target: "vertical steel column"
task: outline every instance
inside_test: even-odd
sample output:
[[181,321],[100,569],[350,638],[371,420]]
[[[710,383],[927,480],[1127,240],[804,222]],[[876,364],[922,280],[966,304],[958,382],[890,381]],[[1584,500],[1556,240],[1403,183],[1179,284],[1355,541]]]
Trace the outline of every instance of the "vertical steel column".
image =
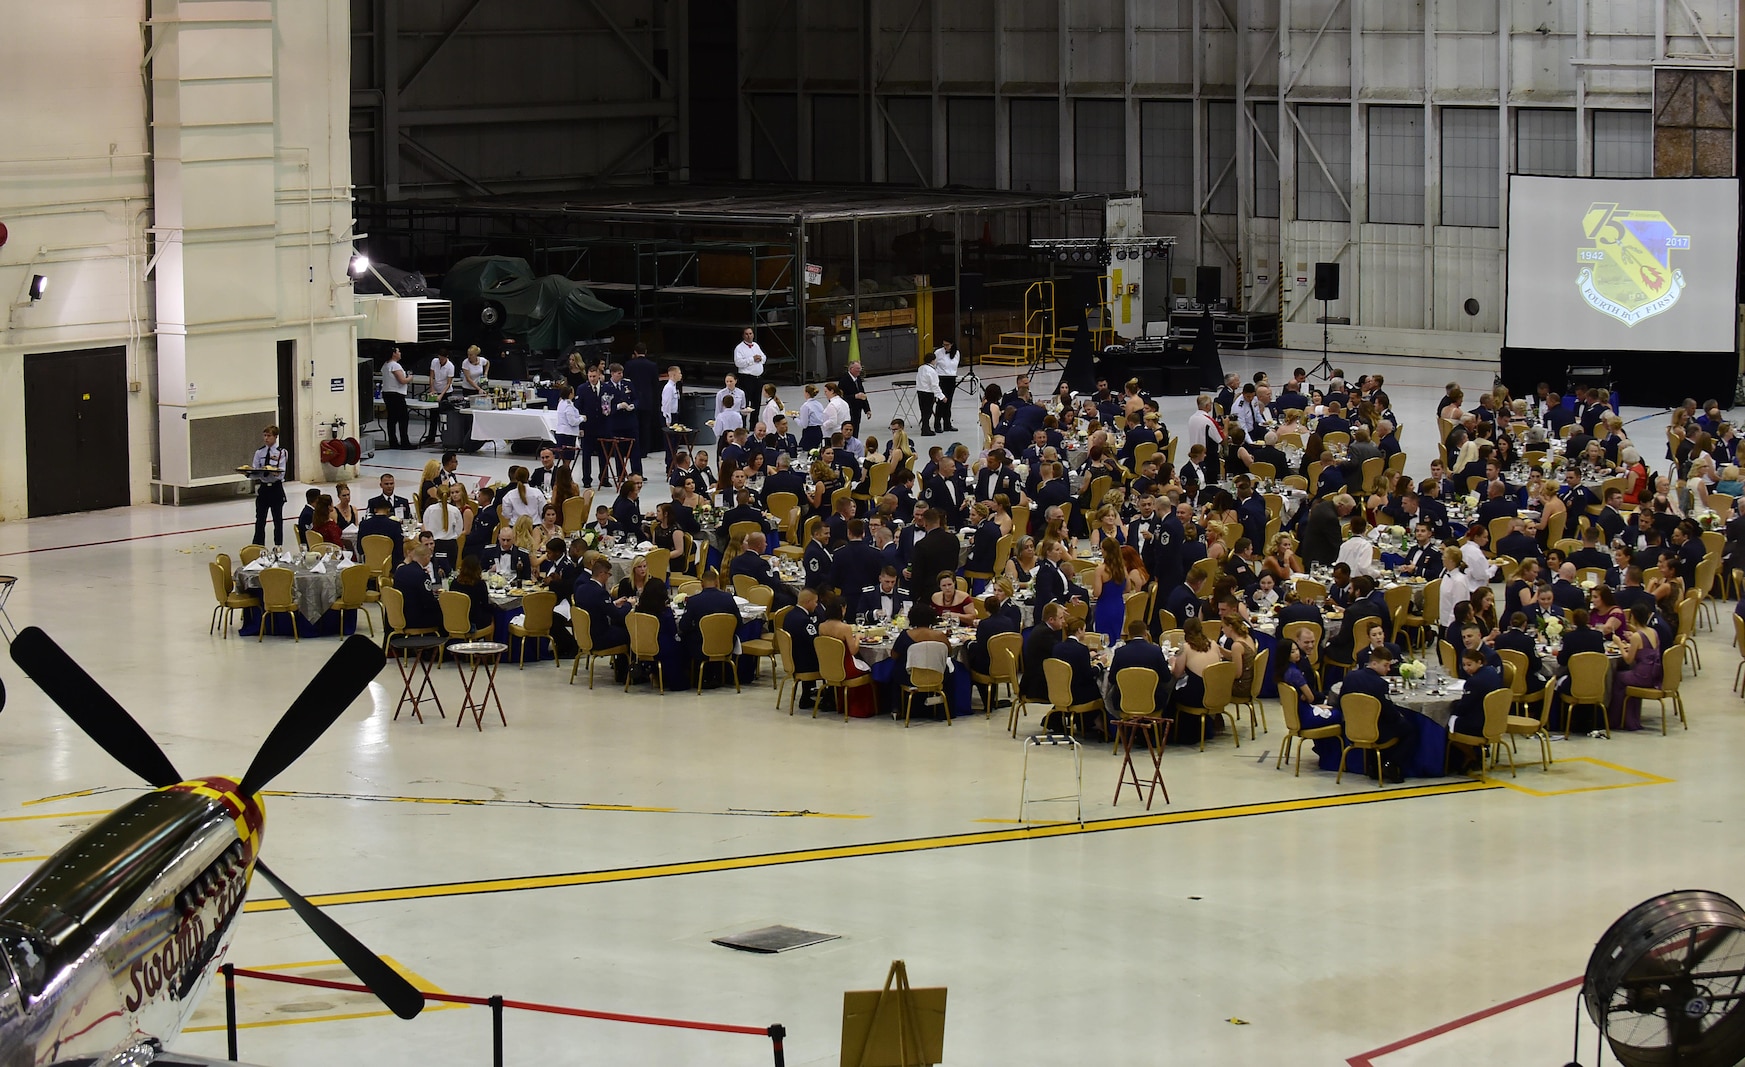
[[[1192,125],[1193,155],[1193,254],[1195,267],[1205,263],[1205,208],[1210,191],[1207,104],[1202,98],[1205,49],[1203,14],[1204,0],[1192,0],[1191,39],[1192,56],[1191,71],[1193,110]],[[1191,281],[1189,291],[1194,292]]]
[[1424,26],[1424,165],[1423,260],[1422,329],[1436,329],[1436,237],[1441,221],[1441,175],[1440,114],[1435,103],[1435,91],[1439,79],[1437,29],[1436,21],[1439,16],[1439,0],[1423,0]]
[[1070,0],[1058,0],[1057,7],[1058,84],[1059,88],[1057,130],[1057,167],[1060,190],[1076,189],[1074,102],[1069,95],[1071,79],[1071,31]]
[[[1575,66],[1576,176],[1592,176],[1592,159],[1590,125],[1590,117],[1587,107],[1587,75],[1588,67],[1585,63]],[[1592,57],[1589,50],[1588,29],[1589,0],[1574,0],[1576,19],[1574,54],[1585,60]]]
[[1348,15],[1351,53],[1350,64],[1350,139],[1349,168],[1350,260],[1344,275],[1341,297],[1346,300],[1347,315],[1353,327],[1362,324],[1362,227],[1368,220],[1368,194],[1367,105],[1360,104],[1364,82],[1364,66],[1362,24],[1362,0],[1347,0],[1345,6]]
[[1307,303],[1303,293],[1297,289],[1294,279],[1297,273],[1298,253],[1294,241],[1297,213],[1297,152],[1287,87],[1292,83],[1291,21],[1292,17],[1292,0],[1279,0],[1278,54],[1278,121],[1277,146],[1279,169],[1279,257],[1283,274],[1292,278],[1289,294],[1295,301],[1295,308],[1283,300],[1287,291],[1282,276],[1280,281],[1281,313],[1280,330],[1282,347],[1285,319]]
[[930,111],[932,118],[930,133],[932,150],[930,175],[922,176],[932,188],[941,188],[948,182],[948,154],[949,150],[947,102],[940,92],[944,58],[940,16],[941,0],[929,0],[930,100]]
[[810,181],[813,177],[813,144],[810,100],[805,91],[806,79],[805,16],[806,0],[794,0],[794,47],[795,145],[794,177],[798,181]]
[[[1512,0],[1497,0],[1498,74],[1498,193],[1499,199],[1496,262],[1495,270],[1498,283],[1493,297],[1500,302],[1506,301],[1507,283],[1507,239],[1510,223],[1508,195],[1510,176],[1513,166],[1513,112],[1511,106],[1513,20],[1512,15]],[[1497,322],[1502,323],[1503,318],[1500,314]]]
[[1249,280],[1257,266],[1252,234],[1255,192],[1253,181],[1254,167],[1253,131],[1247,95],[1249,66],[1247,25],[1243,0],[1235,0],[1236,14],[1232,28],[1235,38],[1233,53],[1235,58],[1236,124],[1233,177],[1236,184],[1236,248],[1239,261],[1233,282],[1234,308],[1246,311]]
[[376,0],[376,46],[381,97],[377,127],[379,164],[381,169],[378,179],[384,201],[401,200],[399,64],[399,0]]
[[1010,102],[1004,91],[1007,79],[1004,43],[1007,4],[995,2],[993,6],[992,31],[991,35],[993,82],[993,116],[994,188],[999,189],[1011,189],[1010,130]]

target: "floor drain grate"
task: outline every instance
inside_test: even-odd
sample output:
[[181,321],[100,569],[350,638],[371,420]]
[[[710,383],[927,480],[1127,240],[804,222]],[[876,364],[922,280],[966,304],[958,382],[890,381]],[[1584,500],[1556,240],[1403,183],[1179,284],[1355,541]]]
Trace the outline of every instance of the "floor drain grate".
[[811,931],[777,925],[713,939],[713,943],[742,951],[770,954],[806,947],[837,939],[841,935]]

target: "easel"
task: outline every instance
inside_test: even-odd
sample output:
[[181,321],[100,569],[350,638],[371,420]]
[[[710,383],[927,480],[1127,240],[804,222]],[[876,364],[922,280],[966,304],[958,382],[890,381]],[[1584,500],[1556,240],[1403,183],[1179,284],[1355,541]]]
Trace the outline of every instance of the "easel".
[[942,1062],[947,988],[943,987],[915,989],[910,986],[903,960],[892,962],[882,990],[844,992],[841,1067],[927,1067]]

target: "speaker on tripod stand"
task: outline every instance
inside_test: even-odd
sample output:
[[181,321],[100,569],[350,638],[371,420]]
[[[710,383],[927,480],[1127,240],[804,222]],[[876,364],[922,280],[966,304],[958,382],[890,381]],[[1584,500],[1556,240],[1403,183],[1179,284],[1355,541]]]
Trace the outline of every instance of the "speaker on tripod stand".
[[1314,272],[1314,298],[1323,302],[1321,321],[1323,328],[1323,357],[1319,364],[1308,373],[1310,377],[1319,375],[1330,381],[1333,369],[1328,358],[1330,337],[1328,328],[1330,320],[1328,306],[1332,300],[1339,299],[1340,285],[1340,265],[1336,262],[1316,262]]

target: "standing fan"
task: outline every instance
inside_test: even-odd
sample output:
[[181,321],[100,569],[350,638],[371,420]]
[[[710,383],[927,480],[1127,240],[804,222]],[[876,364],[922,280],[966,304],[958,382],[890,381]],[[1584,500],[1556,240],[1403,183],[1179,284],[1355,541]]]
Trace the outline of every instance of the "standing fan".
[[1623,1067],[1733,1067],[1745,1060],[1745,911],[1732,899],[1712,891],[1686,890],[1665,894],[1640,903],[1616,921],[1595,946],[1586,970],[1583,993],[1588,1012]]

